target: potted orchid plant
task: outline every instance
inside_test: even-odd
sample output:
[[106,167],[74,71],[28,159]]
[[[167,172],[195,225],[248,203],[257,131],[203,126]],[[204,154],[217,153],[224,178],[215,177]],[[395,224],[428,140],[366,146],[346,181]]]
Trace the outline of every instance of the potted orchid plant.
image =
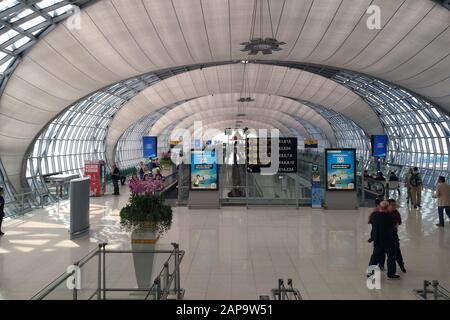
[[129,186],[131,195],[128,204],[120,210],[121,225],[128,230],[133,231],[137,229],[147,228],[151,228],[159,234],[161,234],[168,230],[170,227],[172,219],[172,211],[171,207],[164,204],[164,197],[161,192],[164,186],[162,180],[150,180],[146,181],[136,180],[131,180]]
[[[161,180],[150,180],[146,181],[136,180],[132,180],[129,185],[131,195],[128,204],[120,210],[121,224],[123,227],[131,232],[131,245],[134,252],[133,255],[137,286],[141,289],[147,289],[151,286],[152,278],[153,265],[155,254],[150,251],[154,251],[160,236],[170,228],[172,220],[172,211],[171,207],[164,204],[164,197],[162,191],[164,186]],[[139,253],[135,251],[147,251],[147,253]]]

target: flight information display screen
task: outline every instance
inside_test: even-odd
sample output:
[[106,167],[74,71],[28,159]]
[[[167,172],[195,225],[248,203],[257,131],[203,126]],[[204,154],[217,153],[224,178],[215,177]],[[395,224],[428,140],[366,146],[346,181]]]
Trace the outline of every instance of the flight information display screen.
[[326,176],[327,180],[326,187],[327,191],[338,190],[343,190],[352,191],[356,190],[356,149],[325,149],[326,171]]

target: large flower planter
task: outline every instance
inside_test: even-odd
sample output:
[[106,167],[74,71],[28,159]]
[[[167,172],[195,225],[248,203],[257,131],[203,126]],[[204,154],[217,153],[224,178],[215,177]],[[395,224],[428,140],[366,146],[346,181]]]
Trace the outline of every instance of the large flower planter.
[[[134,265],[137,285],[139,289],[147,289],[151,287],[153,283],[155,275],[153,275],[153,266],[155,257],[155,253],[133,253],[133,259]],[[158,232],[152,231],[155,229],[143,227],[132,231],[131,237],[132,251],[150,251],[155,250],[156,245],[159,239],[159,235]]]

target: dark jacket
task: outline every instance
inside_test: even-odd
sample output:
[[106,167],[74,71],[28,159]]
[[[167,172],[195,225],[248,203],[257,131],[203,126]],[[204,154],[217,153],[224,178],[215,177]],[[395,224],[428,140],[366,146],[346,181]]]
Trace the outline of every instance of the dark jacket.
[[372,234],[375,246],[379,246],[387,248],[390,247],[394,247],[395,243],[395,239],[394,237],[396,222],[394,215],[386,212],[378,212],[373,215],[371,220],[372,224]]
[[0,196],[0,218],[3,218],[5,214],[4,215],[4,210],[5,200],[3,196]]
[[398,226],[402,224],[402,221],[401,216],[398,210],[395,210],[388,213],[391,213],[393,215],[396,222]]
[[112,180],[120,180],[121,174],[120,175],[120,170],[116,167],[113,171],[112,176]]

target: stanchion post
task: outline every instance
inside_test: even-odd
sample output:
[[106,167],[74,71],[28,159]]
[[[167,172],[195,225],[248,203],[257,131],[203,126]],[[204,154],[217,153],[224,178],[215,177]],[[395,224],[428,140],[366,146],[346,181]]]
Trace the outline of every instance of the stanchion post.
[[172,243],[173,248],[174,246],[175,262],[175,284],[176,298],[177,300],[181,300],[181,294],[180,275],[180,263],[179,248],[179,244],[175,243]]
[[101,296],[102,278],[102,265],[101,261],[102,259],[101,252],[102,248],[102,244],[100,244],[99,243],[97,252],[98,260],[98,280],[97,287],[98,285],[97,292],[97,300],[101,300]]

